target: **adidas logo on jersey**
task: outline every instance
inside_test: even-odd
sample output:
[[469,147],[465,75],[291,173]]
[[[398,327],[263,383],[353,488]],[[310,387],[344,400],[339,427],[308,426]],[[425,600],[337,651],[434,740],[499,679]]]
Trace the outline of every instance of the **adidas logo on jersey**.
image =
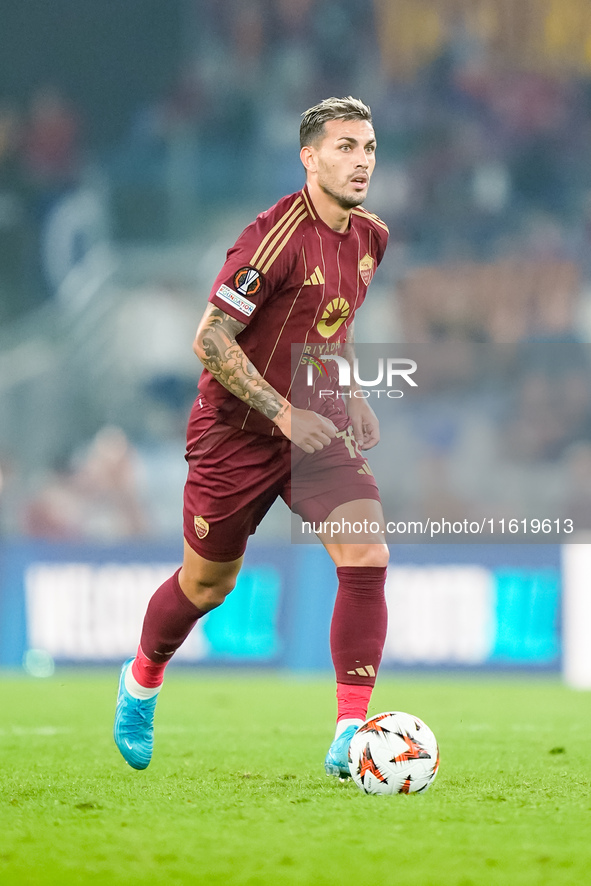
[[304,281],[304,286],[311,285],[315,285],[324,284],[325,280],[321,270],[317,265],[315,269],[309,278]]

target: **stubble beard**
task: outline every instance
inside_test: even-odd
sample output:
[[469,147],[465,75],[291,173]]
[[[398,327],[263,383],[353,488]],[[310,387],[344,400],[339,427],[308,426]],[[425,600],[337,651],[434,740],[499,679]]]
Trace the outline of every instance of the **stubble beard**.
[[333,199],[342,210],[350,210],[360,205],[365,201],[367,194],[367,189],[364,195],[355,196],[357,195],[349,195],[337,192],[328,186],[319,183],[322,191]]

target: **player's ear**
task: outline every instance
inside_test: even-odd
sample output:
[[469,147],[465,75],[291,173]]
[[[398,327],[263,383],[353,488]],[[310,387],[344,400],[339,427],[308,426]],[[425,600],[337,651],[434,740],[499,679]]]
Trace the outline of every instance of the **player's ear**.
[[315,152],[311,146],[307,146],[307,145],[301,148],[300,155],[301,161],[305,168],[307,172],[316,172],[316,161]]

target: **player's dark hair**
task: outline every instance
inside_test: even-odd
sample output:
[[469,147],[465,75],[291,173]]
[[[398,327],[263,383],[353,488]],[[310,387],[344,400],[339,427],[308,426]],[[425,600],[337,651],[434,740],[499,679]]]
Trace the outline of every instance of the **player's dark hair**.
[[331,97],[310,108],[302,114],[302,121],[300,127],[300,148],[315,143],[324,135],[324,126],[327,121],[335,119],[342,119],[346,120],[357,119],[365,120],[372,124],[371,108],[358,99],[349,96],[342,98]]

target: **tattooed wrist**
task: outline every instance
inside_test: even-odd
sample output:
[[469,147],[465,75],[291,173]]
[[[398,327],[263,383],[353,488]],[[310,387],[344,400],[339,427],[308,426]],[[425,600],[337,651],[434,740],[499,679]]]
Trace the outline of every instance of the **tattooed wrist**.
[[280,408],[274,418],[275,422],[278,423],[288,416],[291,408],[290,404],[288,402],[284,402],[280,404]]

